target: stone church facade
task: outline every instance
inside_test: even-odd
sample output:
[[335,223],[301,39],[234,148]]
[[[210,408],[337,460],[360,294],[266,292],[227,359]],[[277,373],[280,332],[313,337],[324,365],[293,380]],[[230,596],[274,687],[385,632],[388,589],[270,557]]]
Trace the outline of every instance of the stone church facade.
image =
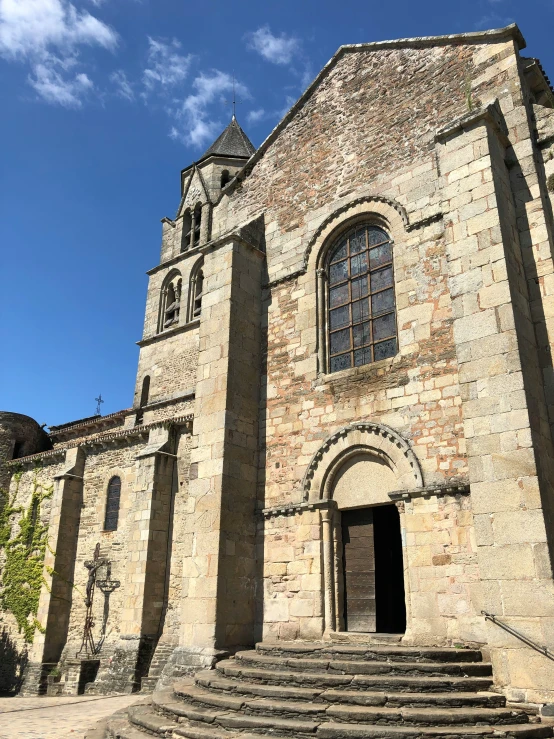
[[[3,576],[10,551],[23,547],[43,562],[42,585],[20,583],[21,590],[36,593],[36,605],[21,613],[6,595],[0,622],[4,685],[31,694],[44,689],[50,671],[61,673],[60,692],[107,692],[162,685],[259,641],[353,643],[375,634],[396,634],[401,645],[477,647],[490,653],[496,687],[514,702],[554,703],[553,663],[485,617],[489,613],[538,644],[554,646],[554,500],[553,395],[554,291],[552,192],[554,188],[554,94],[538,60],[523,55],[525,43],[516,25],[495,31],[343,46],[257,151],[234,119],[201,159],[181,172],[181,200],[175,218],[163,218],[160,262],[150,272],[133,408],[42,430],[32,419],[12,413],[0,413],[1,484],[9,515],[0,553],[0,599],[11,585]],[[45,540],[19,537],[22,515],[28,528],[43,526]]]

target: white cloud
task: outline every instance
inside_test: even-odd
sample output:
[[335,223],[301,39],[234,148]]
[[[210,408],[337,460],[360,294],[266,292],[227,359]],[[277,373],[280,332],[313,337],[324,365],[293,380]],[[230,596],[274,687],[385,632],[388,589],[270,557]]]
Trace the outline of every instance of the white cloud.
[[117,70],[110,75],[110,80],[116,88],[116,94],[130,101],[134,100],[135,96],[132,84],[128,79],[126,73],[122,70]]
[[255,124],[265,119],[272,114],[266,113],[265,109],[261,108],[262,109],[257,109],[249,111],[247,115],[247,121],[252,124]]
[[0,0],[0,54],[7,58],[35,57],[53,47],[63,54],[72,52],[76,46],[83,44],[90,45],[97,45],[110,49],[117,45],[117,33],[107,25],[85,11],[78,11],[75,6],[65,0]]
[[[208,109],[216,100],[221,99],[224,93],[229,93],[233,91],[233,78],[228,74],[215,69],[208,73],[200,73],[193,82],[195,93],[186,97],[183,103],[169,112],[176,117],[176,124],[172,129],[170,134],[172,138],[182,140],[196,147],[201,146],[221,132],[221,123],[210,118]],[[235,92],[245,99],[250,97],[248,89],[239,82],[235,81]]]
[[488,30],[496,28],[504,27],[514,22],[513,18],[510,17],[500,16],[496,13],[492,12],[481,17],[475,25],[475,30]]
[[247,34],[248,46],[262,56],[265,60],[276,64],[285,65],[290,64],[295,55],[300,51],[301,46],[298,39],[283,33],[279,36],[275,36],[267,25],[251,33]]
[[118,41],[117,33],[106,24],[86,11],[78,10],[69,0],[0,0],[0,56],[9,61],[28,62],[31,69],[28,79],[29,83],[41,98],[48,102],[70,107],[79,107],[84,96],[93,90],[94,84],[86,73],[75,70],[79,63],[79,46],[99,46],[106,49],[115,49]]
[[149,92],[157,87],[169,87],[174,86],[183,81],[188,73],[192,59],[192,55],[183,56],[179,52],[181,45],[175,38],[168,43],[149,37],[148,65],[143,74],[143,82]]
[[43,63],[39,63],[34,66],[33,74],[29,78],[29,82],[39,95],[48,102],[60,104],[65,107],[80,107],[82,103],[82,97],[93,89],[94,85],[87,75],[83,73],[78,73],[72,76],[63,76],[54,66]]

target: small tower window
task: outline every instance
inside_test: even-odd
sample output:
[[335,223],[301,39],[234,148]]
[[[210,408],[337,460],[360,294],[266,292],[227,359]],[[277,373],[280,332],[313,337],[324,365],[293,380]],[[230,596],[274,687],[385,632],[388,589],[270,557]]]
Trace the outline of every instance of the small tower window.
[[180,274],[174,270],[164,282],[161,295],[158,328],[158,332],[173,327],[179,323],[182,281]]
[[191,241],[192,235],[191,231],[192,225],[192,218],[191,213],[188,208],[183,215],[182,230],[181,251],[186,251],[191,245]]
[[193,269],[190,280],[188,314],[188,321],[192,321],[200,317],[201,313],[203,286],[203,262],[201,259]]
[[141,394],[139,410],[136,415],[136,424],[139,425],[143,423],[143,415],[144,417],[143,409],[148,403],[149,398],[150,380],[150,376],[145,376],[143,380]]
[[193,319],[200,317],[201,313],[202,296],[203,288],[203,271],[199,270],[196,278],[195,285],[195,289],[193,309]]
[[193,220],[194,224],[194,235],[193,246],[197,246],[200,242],[201,227],[202,215],[202,206],[199,202],[195,207],[194,212],[194,216]]
[[229,171],[230,170],[223,170],[221,174],[221,181],[220,186],[222,190],[229,182],[230,182],[231,178]]
[[120,503],[121,485],[121,479],[117,476],[113,476],[108,485],[106,508],[104,526],[104,531],[115,531],[118,527],[118,523]]

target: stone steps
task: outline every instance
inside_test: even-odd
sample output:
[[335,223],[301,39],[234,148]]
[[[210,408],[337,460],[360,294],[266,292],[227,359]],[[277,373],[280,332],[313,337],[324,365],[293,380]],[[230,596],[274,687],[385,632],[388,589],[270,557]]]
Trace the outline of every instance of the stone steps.
[[308,655],[314,658],[321,657],[322,659],[337,660],[349,659],[358,660],[425,662],[482,662],[482,653],[478,650],[461,648],[411,647],[392,646],[368,644],[364,645],[327,645],[315,648],[307,643],[284,642],[282,643],[260,643],[256,645],[256,652],[261,655],[293,658]]
[[245,700],[254,696],[301,701],[309,701],[334,703],[339,702],[378,706],[443,706],[461,707],[466,706],[496,708],[505,706],[505,698],[501,694],[486,692],[464,692],[429,693],[389,692],[379,691],[306,688],[299,686],[275,686],[230,679],[219,675],[213,671],[206,671],[196,674],[196,683],[211,692],[243,696]]
[[[313,719],[322,722],[331,720],[388,724],[397,723],[428,726],[436,724],[465,724],[472,725],[481,723],[498,724],[526,723],[529,719],[524,712],[503,708],[473,707],[475,706],[453,707],[373,706],[307,701],[280,700],[271,698],[231,695],[217,695],[196,685],[176,686],[174,688],[175,696],[186,704],[190,704],[190,710],[181,705],[179,714],[194,721],[195,711],[200,710],[203,717],[199,720],[215,720],[221,711],[232,712],[240,712],[245,715],[272,718],[276,717],[298,721]],[[161,702],[157,704],[161,710],[167,713],[169,709]]]
[[494,734],[495,739],[545,739],[552,736],[552,727],[531,722],[524,710],[507,707],[504,696],[490,691],[492,681],[491,668],[476,650],[402,648],[396,645],[324,645],[288,644],[270,645],[260,644],[255,651],[242,652],[217,664],[217,669],[200,671],[194,679],[179,680],[169,689],[154,693],[151,704],[131,707],[124,722],[118,717],[109,727],[109,736],[115,739],[144,739],[148,736],[180,739],[263,739],[269,736],[324,739],[434,739],[474,739]]
[[330,673],[302,672],[262,669],[247,667],[234,660],[226,660],[216,664],[216,670],[227,676],[250,681],[257,681],[277,685],[295,684],[304,686],[329,687],[349,686],[354,689],[362,689],[381,688],[385,690],[414,692],[423,691],[441,692],[456,691],[472,692],[489,689],[493,682],[492,677],[470,677],[447,676],[439,677],[432,675],[427,676],[396,674],[367,675]]
[[260,667],[264,669],[283,669],[306,672],[324,672],[340,674],[372,674],[447,675],[468,677],[473,676],[492,676],[492,667],[489,663],[477,662],[409,662],[391,659],[387,661],[367,660],[341,660],[327,659],[322,656],[317,658],[285,657],[262,655],[254,651],[236,653],[235,660],[248,666]]

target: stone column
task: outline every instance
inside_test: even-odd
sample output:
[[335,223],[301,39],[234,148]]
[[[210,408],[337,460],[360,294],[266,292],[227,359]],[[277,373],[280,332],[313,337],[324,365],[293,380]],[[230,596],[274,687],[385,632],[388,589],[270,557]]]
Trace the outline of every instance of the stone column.
[[201,214],[200,240],[199,243],[201,244],[205,244],[209,241],[210,235],[210,227],[211,205],[209,202],[203,203]]
[[66,470],[54,478],[54,489],[48,535],[49,545],[46,549],[44,565],[44,578],[49,587],[43,585],[36,620],[45,627],[44,632],[36,631],[34,641],[29,653],[29,665],[21,691],[21,695],[38,695],[44,686],[47,674],[59,661],[67,638],[71,605],[78,535],[83,494],[83,478],[85,455],[82,449],[77,447],[66,451]]
[[199,359],[189,491],[193,513],[190,517],[189,528],[192,535],[192,549],[183,566],[185,580],[182,616],[182,644],[183,659],[202,650],[208,665],[217,649],[252,644],[255,614],[255,504],[256,500],[259,397],[261,365],[261,285],[264,254],[239,237],[230,238],[205,248],[204,283],[200,329]]
[[318,339],[318,372],[323,373],[327,371],[327,359],[326,342],[327,332],[326,309],[326,270],[320,267],[317,271],[317,296],[318,328],[319,326],[317,341]]
[[323,562],[324,607],[325,625],[324,632],[335,631],[336,627],[335,620],[335,589],[334,566],[333,525],[333,511],[329,509],[320,510],[322,530]]

